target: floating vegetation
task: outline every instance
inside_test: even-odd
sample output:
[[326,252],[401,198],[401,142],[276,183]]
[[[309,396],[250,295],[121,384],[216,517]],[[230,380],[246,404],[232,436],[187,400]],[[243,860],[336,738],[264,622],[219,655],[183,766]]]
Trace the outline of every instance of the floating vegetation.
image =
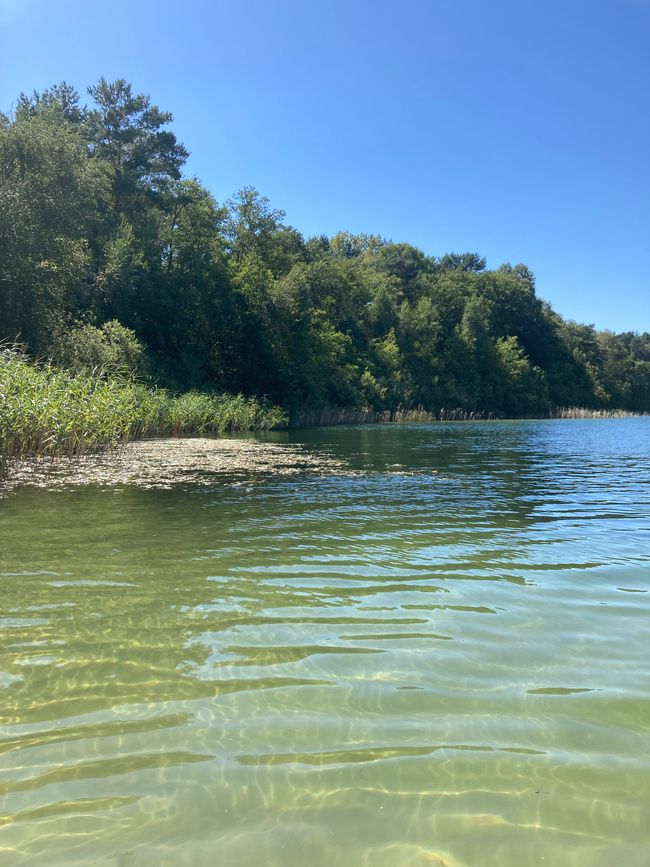
[[113,450],[91,455],[38,458],[10,461],[8,469],[8,483],[53,488],[71,485],[93,484],[106,486],[133,485],[148,488],[166,488],[185,483],[209,485],[225,477],[231,477],[234,482],[265,475],[294,476],[301,473],[335,473],[350,472],[346,464],[329,457],[310,453],[299,445],[266,443],[251,439],[221,438],[165,438],[126,443]]

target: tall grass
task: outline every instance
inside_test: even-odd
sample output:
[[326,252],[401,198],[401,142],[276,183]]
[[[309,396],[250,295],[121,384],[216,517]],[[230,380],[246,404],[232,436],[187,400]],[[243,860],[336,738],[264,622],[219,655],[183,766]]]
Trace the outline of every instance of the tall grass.
[[221,395],[192,392],[176,396],[163,389],[151,388],[134,381],[86,373],[73,373],[45,364],[34,364],[14,348],[0,348],[0,465],[13,457],[80,454],[112,446],[120,442],[148,436],[219,434],[227,431],[264,430],[285,425],[286,418],[282,410],[243,396]]
[[620,409],[593,409],[581,407],[556,407],[550,414],[550,418],[563,419],[604,419],[636,417],[644,414]]
[[[292,413],[290,423],[292,427],[301,427],[390,423],[427,423],[439,421],[478,421],[503,419],[503,415],[488,411],[470,410],[459,408],[442,408],[432,411],[425,410],[421,407],[409,409],[399,408],[392,410],[376,410],[366,407],[326,407],[314,409],[302,409]],[[546,413],[526,418],[578,419],[599,419],[637,417],[639,413],[618,409],[595,409],[580,407],[557,407]]]
[[428,411],[421,407],[409,409],[399,408],[392,410],[375,410],[365,407],[325,407],[320,409],[308,410],[300,410],[293,413],[291,417],[291,426],[298,427],[383,423],[422,423],[451,420],[483,420],[496,418],[495,414],[490,412],[470,411],[459,408]]

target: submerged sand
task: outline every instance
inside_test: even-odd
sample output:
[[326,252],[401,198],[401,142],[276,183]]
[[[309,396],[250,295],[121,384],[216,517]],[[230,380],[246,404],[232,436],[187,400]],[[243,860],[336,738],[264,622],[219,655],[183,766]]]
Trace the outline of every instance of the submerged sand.
[[293,476],[303,473],[332,473],[351,472],[344,463],[328,456],[309,452],[299,444],[281,444],[264,442],[253,439],[169,438],[132,442],[106,452],[80,457],[46,458],[12,461],[5,486],[27,485],[50,488],[71,485],[133,485],[150,488],[167,488],[184,483],[208,485],[227,476],[234,481],[266,476]]

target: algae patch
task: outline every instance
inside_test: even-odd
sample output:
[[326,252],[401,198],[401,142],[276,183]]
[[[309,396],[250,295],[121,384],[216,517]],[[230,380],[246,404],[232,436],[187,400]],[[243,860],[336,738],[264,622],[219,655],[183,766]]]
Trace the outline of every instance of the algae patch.
[[65,457],[15,460],[10,463],[7,486],[26,485],[51,488],[72,485],[133,485],[149,488],[164,488],[187,483],[209,485],[225,477],[234,482],[261,477],[293,476],[304,473],[335,474],[351,472],[346,464],[326,455],[310,452],[300,445],[263,442],[253,439],[201,438],[167,438],[131,442],[105,452],[79,457]]

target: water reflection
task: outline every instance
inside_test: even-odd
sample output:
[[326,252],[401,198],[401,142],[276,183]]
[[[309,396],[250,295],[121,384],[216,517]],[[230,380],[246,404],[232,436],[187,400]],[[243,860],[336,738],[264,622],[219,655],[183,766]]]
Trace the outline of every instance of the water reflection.
[[349,428],[266,435],[259,440],[312,455],[298,478],[257,472],[235,486],[227,478],[157,490],[132,485],[71,487],[50,491],[19,486],[0,499],[1,640],[0,665],[0,851],[6,864],[105,864],[336,865],[453,865],[545,863],[575,865],[645,864],[648,844],[648,694],[645,673],[649,633],[650,423],[633,420]]

